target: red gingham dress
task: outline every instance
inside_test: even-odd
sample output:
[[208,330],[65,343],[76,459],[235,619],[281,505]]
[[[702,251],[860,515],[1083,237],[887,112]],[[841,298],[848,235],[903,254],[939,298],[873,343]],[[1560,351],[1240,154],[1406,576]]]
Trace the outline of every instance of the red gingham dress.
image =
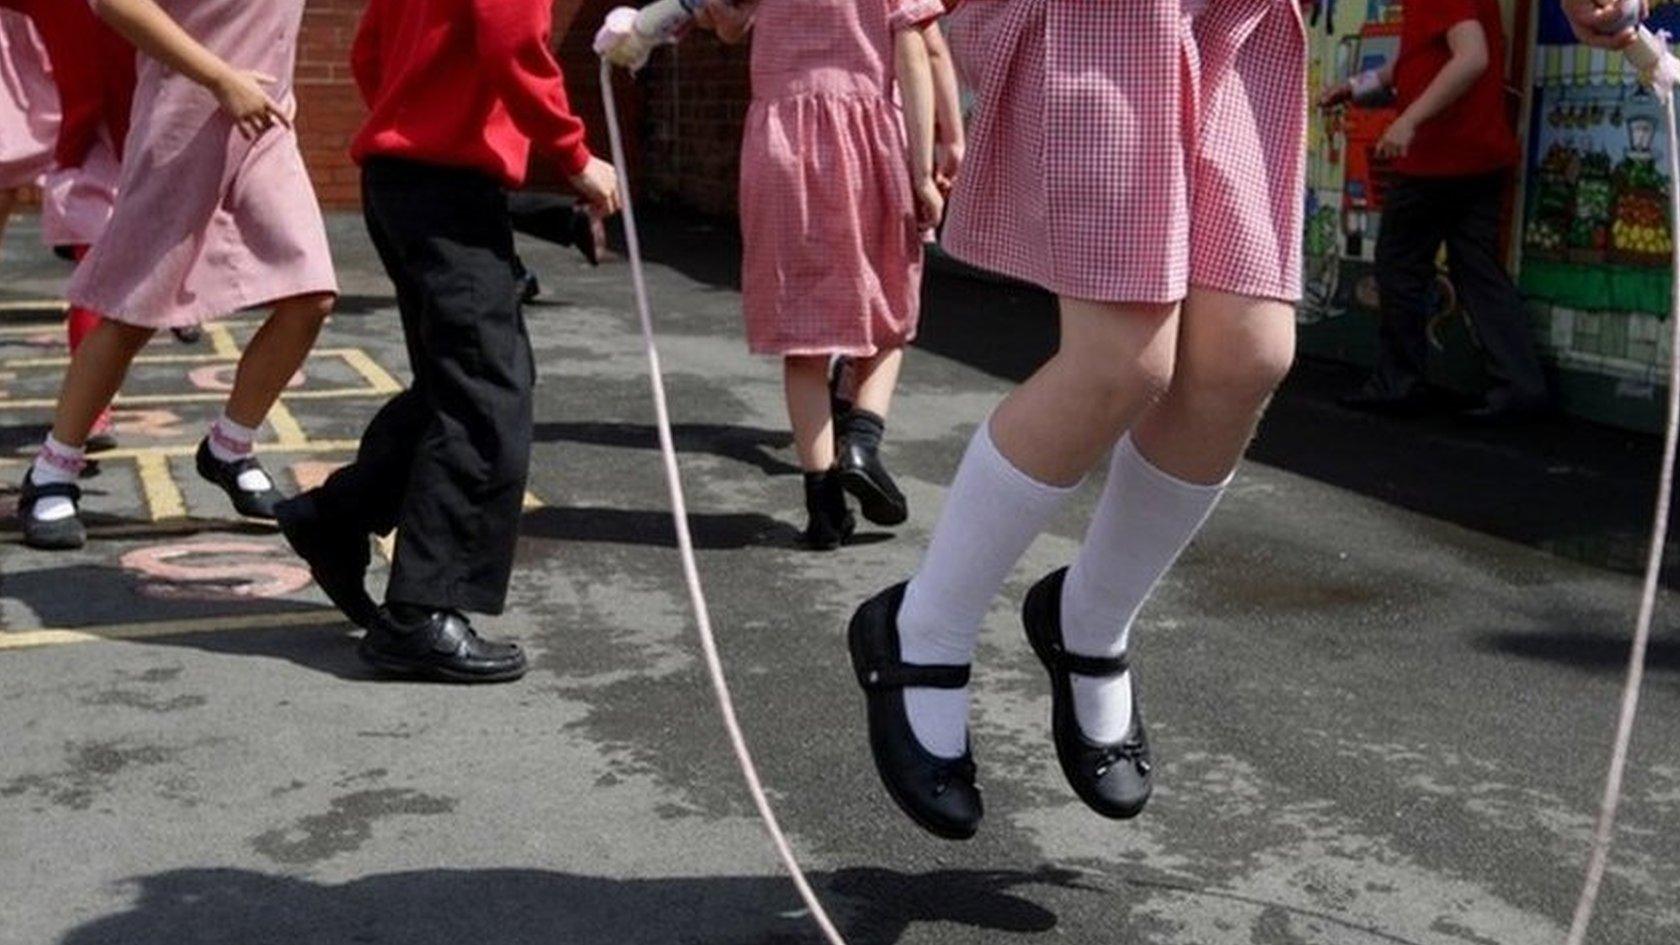
[[1062,296],[1099,301],[1166,303],[1182,299],[1191,285],[1255,297],[1293,301],[1299,299],[1306,127],[1306,38],[1297,0],[972,0],[958,15],[967,19],[953,33],[968,73],[979,76],[978,109],[967,165],[958,183],[944,239],[947,250],[969,263],[1043,286]]
[[741,160],[740,205],[744,242],[743,301],[749,348],[758,355],[868,355],[907,344],[914,336],[918,319],[923,250],[914,210],[901,112],[895,102],[895,34],[943,14],[939,0],[759,0],[755,10],[752,73],[754,100],[747,119]]

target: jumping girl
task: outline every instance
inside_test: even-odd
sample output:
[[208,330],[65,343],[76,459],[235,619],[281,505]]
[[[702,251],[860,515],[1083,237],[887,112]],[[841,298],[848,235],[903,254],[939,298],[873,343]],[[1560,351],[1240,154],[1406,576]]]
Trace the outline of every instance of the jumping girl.
[[1305,126],[1305,35],[1297,0],[977,1],[988,17],[976,125],[945,238],[950,252],[972,264],[1042,285],[1060,297],[1062,339],[1058,353],[981,424],[960,466],[926,556],[914,578],[864,603],[850,624],[850,649],[868,704],[868,726],[878,771],[897,804],[923,828],[950,839],[973,836],[982,816],[968,729],[970,666],[983,616],[1019,557],[1104,454],[1112,452],[1107,480],[1085,540],[1071,567],[1046,576],[1028,594],[1022,614],[1028,640],[1049,674],[1053,697],[1053,739],[1063,771],[1079,798],[1104,817],[1123,818],[1139,814],[1152,790],[1152,763],[1127,657],[1128,630],[1149,593],[1209,515],[1254,432],[1262,408],[1292,362],[1299,281]]
[[321,214],[291,129],[293,69],[304,0],[246,3],[234,0],[95,0],[96,12],[144,52],[114,217],[70,283],[70,302],[105,316],[73,356],[60,396],[54,426],[24,482],[19,504],[26,541],[37,548],[76,548],[85,542],[76,483],[90,427],[121,384],[132,360],[157,329],[190,326],[249,307],[273,304],[273,312],[247,346],[225,409],[200,444],[195,461],[200,475],[225,491],[240,514],[272,519],[279,490],[251,454],[257,428],[310,350],[337,292]]
[[38,183],[51,165],[53,145],[60,117],[58,104],[45,51],[35,30],[26,18],[9,10],[0,10],[0,238],[22,190]]
[[[944,11],[938,0],[755,0],[734,4],[712,0],[697,21],[731,43],[754,31],[753,102],[743,139],[740,202],[744,242],[744,311],[751,352],[783,357],[785,394],[805,484],[808,523],[804,541],[815,550],[836,549],[856,528],[845,492],[856,495],[865,518],[882,526],[902,523],[908,516],[906,501],[879,458],[878,450],[905,349],[918,329],[923,230],[938,224],[944,209],[935,168],[936,88],[924,33]],[[835,356],[848,357],[855,380],[855,407],[843,419],[842,450],[837,450],[829,386],[829,364]],[[895,80],[904,108],[894,104]]]

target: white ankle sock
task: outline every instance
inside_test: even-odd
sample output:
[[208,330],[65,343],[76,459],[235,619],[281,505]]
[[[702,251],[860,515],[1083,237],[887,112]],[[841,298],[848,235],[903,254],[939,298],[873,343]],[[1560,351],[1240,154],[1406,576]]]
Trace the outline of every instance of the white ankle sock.
[[[981,624],[1004,580],[1074,487],[1060,488],[1040,483],[1018,469],[998,451],[991,438],[988,419],[975,433],[946,497],[944,508],[920,569],[909,585],[898,620],[903,661],[912,664],[970,664],[973,657]],[[907,688],[903,693],[911,727],[922,746],[937,757],[960,757],[967,748],[969,690]]]
[[[31,468],[30,479],[37,485],[77,482],[85,462],[85,452],[83,448],[67,446],[48,434]],[[46,497],[36,502],[31,515],[39,521],[56,521],[68,518],[75,514],[75,504],[68,499],[61,497]]]
[[[1115,656],[1126,651],[1132,621],[1155,586],[1205,522],[1230,480],[1214,485],[1198,485],[1175,478],[1149,463],[1127,434],[1115,447],[1109,475],[1085,540],[1067,576],[1062,599],[1062,633],[1069,651],[1083,656]],[[1130,728],[1132,712],[1131,674],[1109,679],[1072,676],[1076,715],[1086,736],[1102,744],[1120,741]]]
[[[244,426],[232,420],[224,413],[211,426],[207,437],[210,454],[223,463],[235,462],[246,458],[252,455],[257,428]],[[264,492],[272,487],[272,481],[260,470],[252,469],[241,473],[237,481],[241,489],[250,492]]]

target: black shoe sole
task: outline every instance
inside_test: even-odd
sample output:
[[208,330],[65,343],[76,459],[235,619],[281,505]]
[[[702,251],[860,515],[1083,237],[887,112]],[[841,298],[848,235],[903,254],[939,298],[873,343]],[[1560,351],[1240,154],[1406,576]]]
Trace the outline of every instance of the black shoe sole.
[[85,527],[77,517],[47,523],[37,523],[32,527],[25,525],[23,542],[27,547],[38,550],[55,551],[65,551],[78,550],[86,546],[87,540]]
[[276,520],[283,536],[294,552],[308,564],[312,579],[319,586],[336,608],[357,626],[367,629],[373,625],[377,612],[377,606],[366,592],[364,571],[360,596],[350,592],[334,592],[333,582],[323,579],[321,571],[317,569],[303,549],[308,543],[303,537],[300,525],[296,518],[284,511],[286,503],[281,503],[276,509]]
[[843,469],[840,474],[842,487],[858,501],[860,511],[865,519],[874,524],[888,527],[901,525],[909,519],[907,503],[896,502],[864,469]]
[[1150,798],[1146,796],[1134,805],[1120,805],[1091,791],[1085,778],[1063,747],[1079,729],[1075,713],[1070,677],[1054,669],[1054,659],[1047,642],[1031,629],[1034,624],[1047,621],[1046,608],[1060,603],[1046,600],[1051,591],[1059,594],[1063,584],[1059,581],[1041,581],[1030,589],[1022,608],[1023,624],[1029,644],[1048,675],[1052,693],[1051,719],[1052,737],[1059,766],[1067,783],[1081,801],[1095,813],[1112,820],[1132,820],[1142,813]]
[[[891,698],[899,700],[896,712],[901,715],[904,728],[909,729],[907,713],[903,706],[903,693],[901,689],[885,693],[865,692],[871,755],[878,778],[897,807],[920,828],[939,838],[954,841],[971,840],[978,833],[978,824],[967,830],[952,829],[947,825],[931,821],[920,814],[904,795],[882,760],[887,751],[877,742],[879,726],[875,723],[876,714],[896,711],[894,707],[877,701]],[[861,675],[870,663],[861,635],[864,631],[859,616],[855,616],[848,630],[848,648],[855,673]]]
[[529,668],[526,663],[512,669],[490,673],[466,672],[431,663],[418,663],[384,654],[369,646],[365,640],[358,648],[359,657],[369,665],[387,674],[404,678],[464,684],[490,684],[511,682],[523,678],[528,672]]

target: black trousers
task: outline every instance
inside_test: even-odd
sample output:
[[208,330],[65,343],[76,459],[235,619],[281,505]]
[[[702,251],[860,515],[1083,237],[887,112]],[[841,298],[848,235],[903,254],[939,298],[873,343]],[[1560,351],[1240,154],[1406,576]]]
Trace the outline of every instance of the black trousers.
[[1378,362],[1371,384],[1372,392],[1400,397],[1422,389],[1428,352],[1427,327],[1431,313],[1430,296],[1440,247],[1446,245],[1450,278],[1488,358],[1487,370],[1496,382],[1490,400],[1544,398],[1546,386],[1522,297],[1499,258],[1500,217],[1506,174],[1498,173],[1464,177],[1428,178],[1397,175],[1387,189],[1376,251],[1376,276],[1381,296],[1381,329]]
[[398,530],[387,601],[495,615],[504,609],[528,473],[532,431],[533,357],[514,283],[513,244],[506,197],[498,182],[473,172],[394,160],[369,161],[363,171],[364,213],[375,248],[394,283],[414,384],[384,405],[365,431],[354,463],[333,473],[318,494],[325,510],[376,535]]

